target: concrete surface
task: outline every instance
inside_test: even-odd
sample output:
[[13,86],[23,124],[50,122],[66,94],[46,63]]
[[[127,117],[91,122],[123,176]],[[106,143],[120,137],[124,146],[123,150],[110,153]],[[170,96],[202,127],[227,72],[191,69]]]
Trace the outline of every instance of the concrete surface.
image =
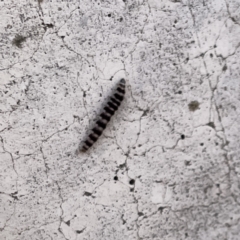
[[[100,239],[129,240],[151,239],[162,240],[240,240],[240,119],[240,0],[134,0],[83,0],[79,1],[51,0],[36,1],[28,0],[1,0],[0,5],[0,167],[0,240],[96,240]],[[127,93],[122,105],[97,143],[87,153],[76,155],[75,151],[99,112],[115,83],[122,77],[127,78]]]

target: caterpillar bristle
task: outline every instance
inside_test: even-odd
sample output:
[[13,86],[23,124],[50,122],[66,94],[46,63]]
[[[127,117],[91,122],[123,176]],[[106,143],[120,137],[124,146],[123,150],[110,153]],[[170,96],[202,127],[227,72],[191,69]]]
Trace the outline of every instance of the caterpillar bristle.
[[114,93],[109,99],[110,99],[107,103],[105,107],[103,108],[103,112],[100,114],[99,119],[95,124],[94,128],[91,131],[87,138],[83,143],[79,150],[82,152],[86,152],[98,139],[102,134],[108,123],[121,104],[122,100],[124,99],[126,82],[124,78],[122,78],[117,85],[117,87]]

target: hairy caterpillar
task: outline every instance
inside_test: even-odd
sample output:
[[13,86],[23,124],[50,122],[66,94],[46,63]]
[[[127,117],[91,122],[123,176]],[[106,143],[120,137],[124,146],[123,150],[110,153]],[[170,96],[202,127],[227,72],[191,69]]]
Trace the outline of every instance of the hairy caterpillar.
[[108,123],[113,115],[120,105],[124,97],[125,91],[125,86],[126,82],[125,79],[121,79],[117,85],[116,91],[114,93],[110,98],[105,107],[104,108],[103,112],[101,113],[98,122],[97,120],[94,127],[91,131],[87,138],[79,148],[80,152],[86,152],[98,139],[102,134]]

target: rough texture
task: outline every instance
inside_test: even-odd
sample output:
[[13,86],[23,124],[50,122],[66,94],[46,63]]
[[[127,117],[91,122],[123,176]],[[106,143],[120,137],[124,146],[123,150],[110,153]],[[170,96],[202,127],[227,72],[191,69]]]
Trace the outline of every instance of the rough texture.
[[[181,240],[240,240],[240,235],[240,149],[240,2],[236,0],[167,0],[63,1],[46,0],[38,1],[23,0],[19,1],[3,0],[0,4],[0,53],[0,240],[6,240],[53,240],[111,239],[138,240],[142,239]],[[115,83],[122,77],[127,78],[127,90],[125,100],[103,135],[88,153],[76,155],[75,151]]]

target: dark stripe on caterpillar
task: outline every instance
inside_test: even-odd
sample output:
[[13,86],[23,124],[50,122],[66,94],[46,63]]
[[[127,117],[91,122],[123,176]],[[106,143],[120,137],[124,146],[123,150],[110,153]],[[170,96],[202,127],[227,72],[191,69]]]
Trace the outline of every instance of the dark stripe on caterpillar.
[[91,130],[91,133],[83,143],[83,144],[79,149],[80,151],[85,152],[95,143],[102,134],[108,123],[113,115],[120,105],[124,97],[125,91],[125,83],[126,85],[125,79],[121,79],[118,84],[115,93],[112,95],[104,108],[103,112],[100,115],[100,119],[95,123],[95,127]]
[[119,87],[117,89],[118,92],[125,94],[125,90]]
[[93,142],[91,142],[88,140],[86,140],[85,143],[88,147],[91,147],[93,144]]
[[114,109],[116,111],[118,108],[118,106],[117,106],[111,102],[106,103],[108,104],[110,108]]
[[120,106],[121,102],[118,101],[114,98],[112,97],[110,98],[112,102],[118,106]]
[[98,135],[92,133],[92,134],[89,135],[89,137],[92,141],[96,142],[94,141],[97,141],[98,137]]
[[119,93],[115,93],[114,95],[116,99],[122,101],[123,100],[123,96],[118,94]]
[[101,120],[100,120],[95,123],[103,129],[105,129],[107,124],[105,123]]
[[87,148],[84,144],[84,146],[82,146],[81,151],[84,152],[88,150],[88,146]]
[[104,110],[111,115],[114,115],[114,109],[112,109],[107,106],[108,107],[104,107]]
[[97,127],[96,127],[92,129],[93,132],[99,136],[102,134],[102,130],[101,130]]
[[99,116],[102,118],[108,121],[110,121],[111,117],[111,116],[105,113],[103,113]]

